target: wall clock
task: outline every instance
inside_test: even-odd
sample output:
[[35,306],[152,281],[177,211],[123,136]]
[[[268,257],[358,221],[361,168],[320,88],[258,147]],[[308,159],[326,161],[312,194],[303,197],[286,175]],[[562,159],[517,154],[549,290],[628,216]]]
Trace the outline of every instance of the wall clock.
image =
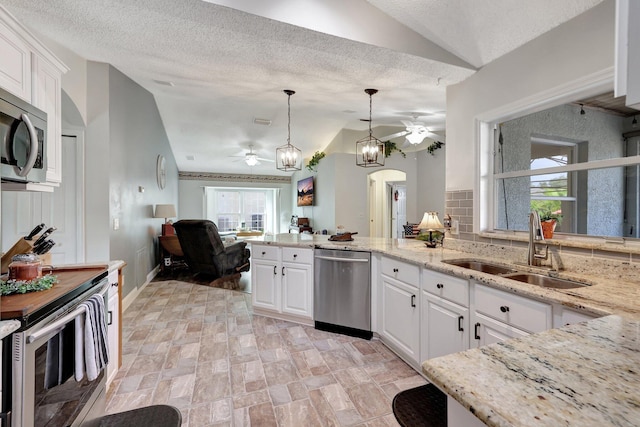
[[158,155],[157,160],[156,174],[157,182],[158,186],[161,190],[165,188],[166,182],[166,160],[162,155]]

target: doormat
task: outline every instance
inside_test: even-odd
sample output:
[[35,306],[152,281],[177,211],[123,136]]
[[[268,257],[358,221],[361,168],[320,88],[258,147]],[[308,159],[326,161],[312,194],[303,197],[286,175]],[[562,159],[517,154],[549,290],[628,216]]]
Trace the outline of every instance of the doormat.
[[194,274],[186,270],[162,271],[152,279],[152,282],[156,282],[172,280],[225,289],[233,290],[247,293],[251,293],[250,276],[248,273],[239,273],[219,278],[204,274]]

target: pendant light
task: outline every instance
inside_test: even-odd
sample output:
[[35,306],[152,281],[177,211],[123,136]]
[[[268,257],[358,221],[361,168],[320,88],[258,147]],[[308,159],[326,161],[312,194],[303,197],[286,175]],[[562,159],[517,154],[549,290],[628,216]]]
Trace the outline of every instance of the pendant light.
[[288,97],[288,129],[287,144],[284,145],[277,148],[276,153],[276,168],[285,172],[292,171],[297,171],[301,170],[301,165],[302,161],[301,150],[294,146],[290,142],[290,125],[291,121],[290,106],[290,101],[291,95],[295,94],[295,91],[286,89],[284,92]]
[[369,133],[367,137],[361,139],[356,142],[356,165],[363,167],[371,167],[384,166],[385,157],[384,148],[384,143],[372,136],[371,120],[372,114],[372,95],[376,94],[379,91],[376,89],[365,89],[364,91],[368,94],[370,99],[369,124]]

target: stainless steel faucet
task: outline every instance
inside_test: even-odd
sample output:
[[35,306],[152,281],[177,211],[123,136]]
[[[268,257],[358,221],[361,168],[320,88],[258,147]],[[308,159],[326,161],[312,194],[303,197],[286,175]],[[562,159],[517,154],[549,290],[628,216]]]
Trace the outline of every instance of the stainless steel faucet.
[[538,212],[534,211],[529,214],[529,233],[528,256],[528,265],[533,266],[541,266],[541,260],[548,260],[548,245],[544,245],[544,254],[538,253],[536,246],[541,244],[537,242],[544,240],[540,218]]

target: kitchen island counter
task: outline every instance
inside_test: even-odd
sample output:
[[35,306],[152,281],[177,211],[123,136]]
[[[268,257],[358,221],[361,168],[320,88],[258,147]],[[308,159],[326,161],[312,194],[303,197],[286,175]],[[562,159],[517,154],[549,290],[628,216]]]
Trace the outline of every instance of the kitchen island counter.
[[427,378],[487,425],[499,427],[512,426],[627,426],[638,425],[640,418],[640,322],[617,316],[607,316],[584,323],[577,324],[425,361],[421,367]]

